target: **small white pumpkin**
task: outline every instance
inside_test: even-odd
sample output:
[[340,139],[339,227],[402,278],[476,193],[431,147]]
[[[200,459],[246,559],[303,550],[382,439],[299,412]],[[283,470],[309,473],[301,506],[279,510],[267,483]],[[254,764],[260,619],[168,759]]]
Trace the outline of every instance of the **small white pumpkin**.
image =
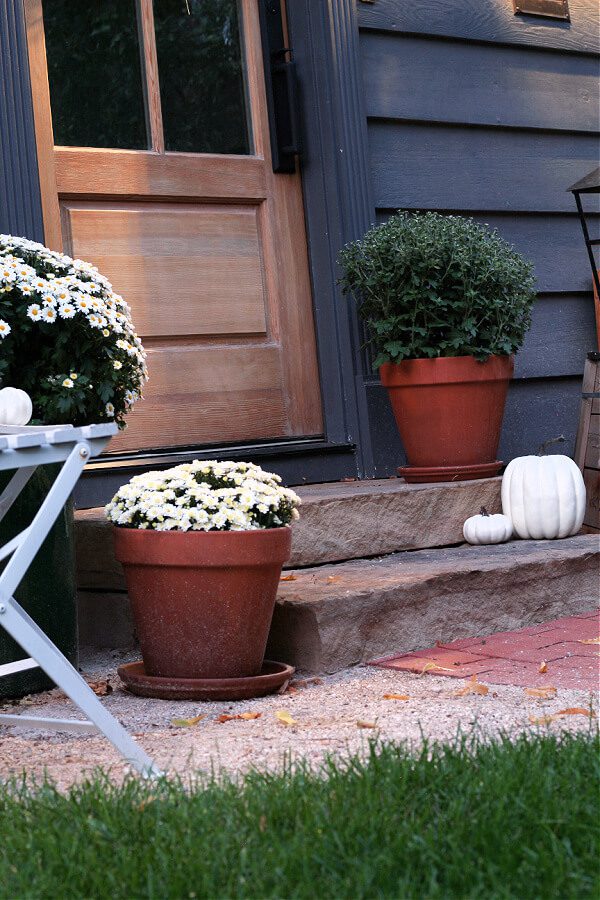
[[538,540],[563,538],[576,534],[582,526],[586,505],[586,490],[582,474],[573,460],[564,455],[537,456],[531,455],[514,459],[508,465],[503,477],[501,493],[503,511],[512,521],[515,533],[521,538]]
[[511,538],[513,531],[512,523],[508,517],[502,514],[489,514],[483,506],[479,514],[472,516],[465,521],[463,528],[463,534],[466,541],[470,544],[476,545],[493,544],[505,542]]
[[12,387],[7,387],[0,390],[0,424],[5,425],[17,426],[26,425],[31,419],[33,408],[30,396],[23,390]]

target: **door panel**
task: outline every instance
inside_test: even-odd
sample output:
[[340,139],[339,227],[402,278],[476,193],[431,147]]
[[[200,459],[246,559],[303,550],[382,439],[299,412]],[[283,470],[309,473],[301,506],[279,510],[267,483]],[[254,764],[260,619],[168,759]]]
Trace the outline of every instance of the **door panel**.
[[123,204],[64,201],[62,205],[65,252],[77,258],[93,258],[98,267],[118,288],[135,310],[135,324],[140,337],[199,335],[266,334],[267,327],[257,211],[257,207],[210,204],[136,203]]
[[287,432],[287,417],[279,353],[276,345],[227,345],[197,347],[192,345],[157,347],[151,343],[147,345],[148,363],[152,377],[145,390],[145,400],[137,405],[130,417],[131,425],[119,439],[122,449],[134,448],[138,434],[143,433],[148,447],[164,447],[164,436],[167,429],[171,447],[214,443],[216,439],[223,442],[239,442],[262,438],[265,432],[276,437],[284,437]]
[[[143,54],[148,150],[83,147],[51,147],[48,157],[55,173],[55,198],[46,201],[47,233],[71,255],[93,262],[131,306],[136,327],[147,348],[150,379],[144,397],[128,420],[129,428],[111,443],[111,452],[318,435],[323,431],[300,177],[272,172],[258,20],[258,0],[153,0],[136,0],[138,31]],[[197,114],[205,129],[187,128],[165,107],[177,86],[177,66],[183,66],[193,50],[204,69],[208,86],[202,87],[195,72],[183,72],[177,109],[194,116],[194,104],[204,97]],[[48,92],[40,77],[39,1],[27,0],[32,74],[38,119]],[[190,148],[204,138],[212,148],[236,146],[238,153],[165,152],[164,120],[169,119],[168,145]],[[77,16],[80,0],[43,0],[46,18],[67,7]],[[97,17],[125,0],[89,0]],[[226,60],[215,63],[211,42],[222,40],[227,44]],[[158,53],[155,39],[154,12],[160,20]],[[227,120],[237,110],[241,120],[234,129]],[[219,89],[226,118],[219,118]],[[240,22],[238,45],[231,29]],[[37,137],[49,132],[47,118]],[[182,18],[188,6],[194,22]],[[171,35],[179,35],[169,56]],[[221,27],[224,15],[230,31]],[[161,83],[161,59],[166,75]]]

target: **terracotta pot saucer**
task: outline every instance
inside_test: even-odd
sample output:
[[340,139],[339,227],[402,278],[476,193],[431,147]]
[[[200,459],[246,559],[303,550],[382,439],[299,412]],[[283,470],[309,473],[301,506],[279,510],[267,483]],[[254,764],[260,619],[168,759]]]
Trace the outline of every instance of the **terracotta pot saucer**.
[[203,679],[151,676],[146,674],[143,661],[130,663],[120,666],[117,672],[128,691],[139,696],[170,700],[226,701],[251,699],[284,690],[295,670],[292,666],[282,663],[264,660],[261,673],[255,676],[211,679]]
[[399,475],[404,478],[407,483],[432,483],[471,480],[497,476],[505,463],[497,460],[490,463],[452,466],[433,466],[429,467],[407,466],[398,468]]

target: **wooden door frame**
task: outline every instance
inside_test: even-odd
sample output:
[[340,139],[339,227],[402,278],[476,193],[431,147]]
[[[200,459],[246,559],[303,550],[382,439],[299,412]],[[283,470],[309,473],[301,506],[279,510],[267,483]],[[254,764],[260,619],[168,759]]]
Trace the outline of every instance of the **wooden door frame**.
[[[374,475],[359,327],[352,303],[341,296],[336,283],[339,274],[336,259],[340,246],[365,232],[374,218],[368,163],[366,120],[362,93],[355,0],[324,0],[316,5],[310,0],[292,0],[287,11],[291,43],[298,68],[304,130],[302,177],[325,425],[325,440],[281,442],[281,454],[272,443],[268,447],[238,448],[248,456],[283,460],[281,467],[290,481],[330,480],[354,474],[364,478]],[[19,200],[0,212],[0,227],[6,231],[17,230],[39,241],[43,232],[40,206],[46,205],[46,218],[55,220],[48,184],[54,182],[54,156],[47,152],[52,121],[43,113],[44,97],[31,97],[24,10],[33,0],[0,0],[0,20],[11,47],[10,63],[18,74],[16,81],[8,77],[0,89],[11,102],[6,104],[27,152],[14,153],[13,164],[22,183]],[[29,22],[31,40],[44,40],[40,22]],[[19,229],[17,210],[28,209],[28,227]],[[31,129],[23,136],[25,126],[35,120],[38,156]],[[23,100],[19,109],[13,109],[15,84]],[[118,477],[129,477],[128,466]],[[56,244],[57,235],[44,239]],[[210,452],[217,455],[222,448],[210,448]],[[157,465],[156,456],[145,464]],[[223,448],[231,456],[235,448]]]

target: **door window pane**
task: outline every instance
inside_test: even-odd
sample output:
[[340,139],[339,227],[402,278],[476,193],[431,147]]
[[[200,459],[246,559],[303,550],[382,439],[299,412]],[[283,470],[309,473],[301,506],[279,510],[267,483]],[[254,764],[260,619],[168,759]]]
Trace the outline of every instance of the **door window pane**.
[[250,153],[249,133],[247,118],[244,71],[237,0],[154,0],[154,14],[165,149],[171,151],[241,154]]
[[55,145],[135,149],[144,149],[148,147],[145,119],[144,97],[135,0],[43,0],[44,25]]

